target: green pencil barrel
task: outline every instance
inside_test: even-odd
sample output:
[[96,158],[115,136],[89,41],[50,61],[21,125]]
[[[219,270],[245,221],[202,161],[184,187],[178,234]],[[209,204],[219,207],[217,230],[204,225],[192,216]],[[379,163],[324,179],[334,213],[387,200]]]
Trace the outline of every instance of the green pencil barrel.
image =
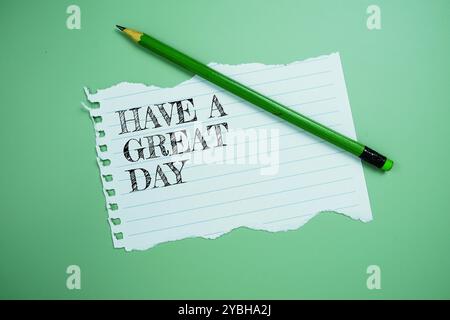
[[363,153],[364,145],[326,127],[315,121],[305,117],[297,112],[241,84],[194,59],[148,35],[143,34],[139,42],[139,44],[157,53],[175,63],[228,91],[234,94],[295,125],[329,142],[334,144],[355,155],[359,156]]
[[308,132],[321,138],[359,157],[363,160],[385,171],[389,171],[393,165],[393,161],[362,144],[318,123],[283,105],[251,89],[220,73],[198,61],[146,34],[142,34],[139,39],[138,43],[143,46],[190,71],[245,100],[260,107],[265,110]]

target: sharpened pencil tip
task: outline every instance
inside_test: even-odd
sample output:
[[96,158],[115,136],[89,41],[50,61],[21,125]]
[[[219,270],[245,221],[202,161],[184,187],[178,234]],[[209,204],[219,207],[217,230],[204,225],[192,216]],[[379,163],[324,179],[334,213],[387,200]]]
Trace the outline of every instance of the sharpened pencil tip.
[[122,31],[127,28],[124,27],[119,25],[118,25],[115,26],[121,31]]

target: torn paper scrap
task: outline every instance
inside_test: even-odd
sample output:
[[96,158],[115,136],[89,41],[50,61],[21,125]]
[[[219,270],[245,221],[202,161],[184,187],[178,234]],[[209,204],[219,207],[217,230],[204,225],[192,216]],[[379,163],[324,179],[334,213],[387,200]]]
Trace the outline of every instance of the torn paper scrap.
[[[243,227],[274,232],[298,228],[320,212],[334,211],[362,221],[369,221],[372,217],[366,185],[360,160],[198,77],[194,77],[172,88],[162,88],[140,84],[123,83],[92,93],[86,89],[87,100],[99,103],[99,107],[89,109],[95,128],[98,159],[114,246],[128,250],[143,250],[164,242],[194,237],[215,238],[236,228]],[[211,67],[347,136],[356,137],[339,54],[334,54],[283,65],[265,65],[256,63],[233,66],[210,63]]]

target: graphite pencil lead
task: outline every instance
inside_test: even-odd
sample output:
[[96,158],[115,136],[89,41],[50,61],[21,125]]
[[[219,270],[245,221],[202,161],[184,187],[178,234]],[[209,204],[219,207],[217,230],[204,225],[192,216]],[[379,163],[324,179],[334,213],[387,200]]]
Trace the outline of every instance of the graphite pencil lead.
[[121,31],[122,31],[127,28],[124,27],[119,25],[118,25],[115,26]]

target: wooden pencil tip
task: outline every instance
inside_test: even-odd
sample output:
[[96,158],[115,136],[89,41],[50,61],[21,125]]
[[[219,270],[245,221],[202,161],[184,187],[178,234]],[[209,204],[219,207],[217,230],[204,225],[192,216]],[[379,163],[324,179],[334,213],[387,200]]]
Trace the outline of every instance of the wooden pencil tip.
[[125,30],[126,28],[122,26],[118,25],[115,26],[121,31]]

